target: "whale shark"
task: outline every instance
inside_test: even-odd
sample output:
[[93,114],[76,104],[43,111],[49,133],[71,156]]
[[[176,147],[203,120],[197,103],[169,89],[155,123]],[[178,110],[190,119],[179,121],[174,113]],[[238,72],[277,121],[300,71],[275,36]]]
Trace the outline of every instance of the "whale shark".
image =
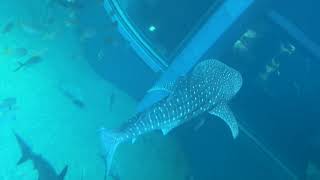
[[65,166],[62,171],[58,174],[55,170],[54,168],[42,155],[34,153],[28,144],[16,133],[14,133],[17,141],[22,153],[22,155],[20,159],[17,163],[17,165],[19,165],[27,161],[27,160],[31,160],[35,169],[37,170],[38,174],[38,180],[64,180],[66,173],[67,175],[68,166]]
[[109,173],[112,162],[113,156],[119,144],[130,139],[133,143],[137,137],[149,132],[156,130],[161,130],[164,135],[168,134],[173,129],[207,112],[220,118],[229,126],[233,138],[237,138],[239,131],[238,124],[235,117],[229,107],[228,102],[235,96],[242,86],[242,77],[240,73],[234,69],[219,61],[214,59],[209,59],[200,62],[188,73],[174,82],[167,82],[160,86],[155,87],[149,90],[150,92],[155,91],[165,91],[169,94],[161,100],[155,103],[142,112],[138,112],[125,123],[117,129],[111,129],[101,128],[100,132],[100,136],[107,166],[107,174]]

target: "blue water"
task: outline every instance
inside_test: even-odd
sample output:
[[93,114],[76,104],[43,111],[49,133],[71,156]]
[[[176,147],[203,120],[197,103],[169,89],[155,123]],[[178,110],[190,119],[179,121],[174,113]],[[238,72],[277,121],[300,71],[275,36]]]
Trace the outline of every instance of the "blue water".
[[[13,132],[20,135],[30,147],[34,153],[43,156],[58,175],[67,164],[68,170],[64,179],[69,180],[104,179],[105,168],[98,130],[103,127],[110,128],[118,127],[133,115],[138,103],[162,74],[151,70],[132,49],[129,42],[119,34],[116,23],[111,22],[111,14],[106,13],[102,0],[91,1],[77,0],[72,1],[56,0],[45,2],[38,0],[2,0],[0,8],[0,158],[0,180],[36,180],[40,174],[30,161],[16,165],[22,154]],[[243,127],[238,138],[233,140],[226,124],[219,118],[206,114],[173,130],[165,137],[158,131],[138,138],[134,145],[128,142],[121,146],[115,156],[113,172],[107,179],[120,180],[146,179],[217,180],[242,179],[316,180],[320,179],[320,111],[319,107],[320,95],[320,59],[311,49],[298,38],[284,29],[287,25],[282,26],[274,22],[268,15],[271,10],[280,14],[295,26],[307,38],[316,45],[320,44],[318,3],[311,0],[299,1],[260,1],[253,4],[225,34],[218,42],[219,46],[209,50],[205,57],[216,58],[239,71],[243,77],[243,86],[230,105],[238,121]],[[223,1],[205,0],[197,2],[145,0],[138,1],[118,0],[127,14],[142,34],[158,52],[167,57],[172,57],[182,45],[182,40],[191,34],[207,14],[208,6],[217,3],[217,9]],[[42,57],[40,62],[26,62],[36,56]],[[199,119],[206,119],[205,123],[196,131]],[[24,64],[20,71],[13,72],[19,65]],[[148,29],[152,24],[157,28],[152,32]],[[169,65],[172,59],[168,59]]]

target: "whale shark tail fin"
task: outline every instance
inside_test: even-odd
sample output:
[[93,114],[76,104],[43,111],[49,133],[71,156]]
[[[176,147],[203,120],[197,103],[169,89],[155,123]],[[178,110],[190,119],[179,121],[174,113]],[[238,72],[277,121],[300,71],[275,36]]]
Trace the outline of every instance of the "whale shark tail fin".
[[111,167],[114,154],[118,146],[121,142],[119,139],[119,134],[114,132],[115,131],[109,131],[103,128],[100,131],[101,142],[103,147],[104,155],[106,163],[106,174],[109,175]]

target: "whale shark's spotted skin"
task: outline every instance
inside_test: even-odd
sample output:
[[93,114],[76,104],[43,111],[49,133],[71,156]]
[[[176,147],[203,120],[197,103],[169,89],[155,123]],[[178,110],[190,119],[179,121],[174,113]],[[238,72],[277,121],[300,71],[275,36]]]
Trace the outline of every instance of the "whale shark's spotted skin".
[[106,151],[108,163],[110,167],[113,154],[118,144],[126,140],[135,140],[135,138],[145,133],[155,130],[162,130],[163,134],[167,134],[169,131],[178,126],[205,112],[208,112],[217,116],[224,120],[227,123],[231,130],[234,138],[238,135],[238,125],[232,113],[227,105],[228,101],[239,91],[242,85],[242,79],[241,74],[237,71],[217,60],[210,59],[200,62],[189,74],[173,83],[169,83],[163,87],[155,88],[150,91],[165,90],[170,92],[168,96],[162,100],[156,103],[143,112],[137,114],[116,131],[112,131],[102,130],[102,140]]

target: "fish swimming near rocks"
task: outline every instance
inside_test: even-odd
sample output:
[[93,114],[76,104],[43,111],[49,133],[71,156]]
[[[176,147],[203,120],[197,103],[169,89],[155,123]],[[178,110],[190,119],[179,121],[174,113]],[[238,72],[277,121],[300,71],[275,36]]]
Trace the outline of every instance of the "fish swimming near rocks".
[[124,141],[131,140],[134,142],[137,137],[148,132],[156,130],[161,130],[164,135],[168,134],[171,130],[196,117],[206,112],[219,117],[224,120],[231,130],[234,139],[238,136],[239,130],[237,122],[232,112],[227,104],[237,93],[240,89],[242,85],[242,76],[238,71],[217,60],[209,59],[210,60],[205,60],[196,65],[190,72],[183,77],[179,78],[176,82],[169,82],[159,87],[155,87],[149,91],[168,91],[169,95],[151,106],[145,110],[136,114],[118,129],[108,130],[104,128],[100,129],[100,136],[106,158],[107,168],[107,173],[109,172],[113,156],[118,145]]
[[38,173],[38,180],[64,180],[65,176],[66,175],[68,170],[68,166],[65,166],[62,171],[58,174],[59,173],[56,173],[55,169],[42,155],[34,153],[28,144],[16,133],[15,132],[15,136],[22,153],[22,157],[20,159],[17,163],[17,165],[19,165],[29,160],[31,160],[35,169]]

